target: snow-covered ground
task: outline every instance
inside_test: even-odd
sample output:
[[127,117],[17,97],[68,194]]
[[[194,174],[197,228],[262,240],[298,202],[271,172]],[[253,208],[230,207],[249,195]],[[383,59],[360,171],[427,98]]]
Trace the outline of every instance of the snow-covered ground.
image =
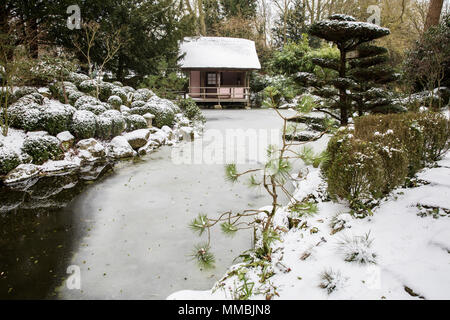
[[[232,266],[229,270],[240,270],[241,277],[244,274],[248,284],[254,283],[251,299],[265,299],[268,294],[275,299],[450,299],[450,151],[438,164],[437,168],[428,168],[419,173],[418,178],[428,183],[415,188],[397,189],[374,210],[373,215],[364,219],[357,219],[348,214],[350,209],[343,203],[318,201],[318,214],[302,219],[300,225],[307,221],[306,227],[287,230],[286,211],[280,209],[275,220],[286,229],[281,236],[281,242],[275,243],[269,270],[275,274],[264,283],[259,282],[262,271],[261,267],[249,268],[242,268],[243,264]],[[216,282],[213,290],[203,291],[194,291],[186,290],[173,293],[167,299],[232,299],[242,284],[235,275]],[[316,194],[325,186],[318,169],[309,168],[308,176],[298,186],[296,196],[299,200],[311,193]],[[441,207],[439,211],[433,211],[433,207]],[[352,262],[345,260],[358,260]]]

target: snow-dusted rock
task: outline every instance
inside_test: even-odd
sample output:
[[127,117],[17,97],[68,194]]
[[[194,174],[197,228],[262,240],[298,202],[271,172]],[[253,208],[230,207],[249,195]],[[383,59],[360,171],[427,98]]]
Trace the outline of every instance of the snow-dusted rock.
[[[76,145],[78,149],[86,151],[91,155],[91,157],[87,157],[89,160],[92,156],[94,158],[99,158],[105,156],[105,149],[102,144],[101,144],[96,140],[92,138],[88,138],[90,139],[85,139],[78,142]],[[83,155],[85,155],[84,152]]]
[[61,143],[61,147],[66,151],[72,147],[74,143],[75,139],[75,137],[68,131],[64,131],[59,133],[58,133],[56,137]]
[[9,172],[6,176],[4,180],[5,184],[10,184],[25,180],[34,177],[38,175],[40,171],[40,166],[39,166],[32,164],[21,164]]
[[140,155],[144,155],[148,153],[157,148],[158,148],[159,144],[159,143],[153,140],[148,140],[147,144],[140,148],[139,147],[138,154]]
[[78,169],[80,167],[80,163],[79,162],[64,160],[58,160],[54,161],[50,160],[43,164],[40,168],[42,173],[54,175],[60,173],[64,173],[71,172]]
[[114,158],[116,159],[123,158],[127,158],[135,156],[137,153],[133,149],[128,142],[125,137],[121,136],[116,136],[118,137],[113,138],[107,147],[107,153],[108,157]]
[[174,135],[173,131],[170,127],[166,126],[164,126],[160,129],[167,135],[167,139],[171,140],[172,139]]
[[177,122],[180,127],[185,127],[189,126],[190,122],[190,120],[182,114],[180,113],[175,115],[175,118]]
[[150,135],[150,130],[146,129],[140,129],[124,134],[125,138],[132,148],[136,150],[146,145]]
[[151,140],[157,143],[159,144],[157,145],[162,145],[166,143],[167,139],[167,136],[165,132],[161,130],[159,130],[156,132],[151,134],[149,138]]
[[181,127],[179,130],[179,131],[181,135],[183,140],[187,141],[191,141],[194,140],[194,132],[192,128],[190,127]]

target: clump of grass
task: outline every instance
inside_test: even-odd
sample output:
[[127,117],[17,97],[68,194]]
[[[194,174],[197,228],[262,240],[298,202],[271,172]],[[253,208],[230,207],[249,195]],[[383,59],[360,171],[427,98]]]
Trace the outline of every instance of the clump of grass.
[[330,294],[339,289],[343,287],[346,280],[346,278],[342,276],[340,272],[338,271],[334,271],[331,269],[322,272],[320,276],[321,281],[319,285],[319,287],[326,290],[328,294]]
[[331,220],[330,223],[330,227],[332,230],[331,234],[333,235],[334,234],[343,230],[347,227],[349,227],[348,224],[349,220],[351,219],[351,215],[338,213],[339,214],[334,215]]
[[370,238],[370,232],[362,236],[344,237],[338,242],[339,247],[339,251],[343,256],[345,261],[350,262],[356,262],[362,264],[370,264],[368,263],[376,264],[376,259],[377,255],[372,248],[373,239]]

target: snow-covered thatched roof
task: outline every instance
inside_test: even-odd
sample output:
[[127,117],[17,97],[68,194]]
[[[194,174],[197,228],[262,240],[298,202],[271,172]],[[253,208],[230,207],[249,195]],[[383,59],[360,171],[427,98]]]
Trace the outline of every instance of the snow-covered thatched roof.
[[185,54],[181,61],[181,69],[205,69],[209,68],[218,69],[260,69],[261,67],[256,51],[255,44],[253,41],[245,39],[220,37],[186,37],[180,45],[180,53]]

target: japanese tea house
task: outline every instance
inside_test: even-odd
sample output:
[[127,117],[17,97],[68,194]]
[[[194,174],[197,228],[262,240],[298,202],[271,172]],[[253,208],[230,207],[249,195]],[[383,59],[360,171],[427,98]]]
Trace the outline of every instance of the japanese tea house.
[[189,83],[188,96],[200,103],[207,103],[211,102],[221,104],[222,102],[239,103],[244,103],[248,104],[250,100],[250,95],[249,80],[251,71],[261,69],[254,42],[250,40],[244,39],[220,37],[190,37],[184,39],[180,46],[180,51],[183,56],[181,60],[181,69],[189,75]]

